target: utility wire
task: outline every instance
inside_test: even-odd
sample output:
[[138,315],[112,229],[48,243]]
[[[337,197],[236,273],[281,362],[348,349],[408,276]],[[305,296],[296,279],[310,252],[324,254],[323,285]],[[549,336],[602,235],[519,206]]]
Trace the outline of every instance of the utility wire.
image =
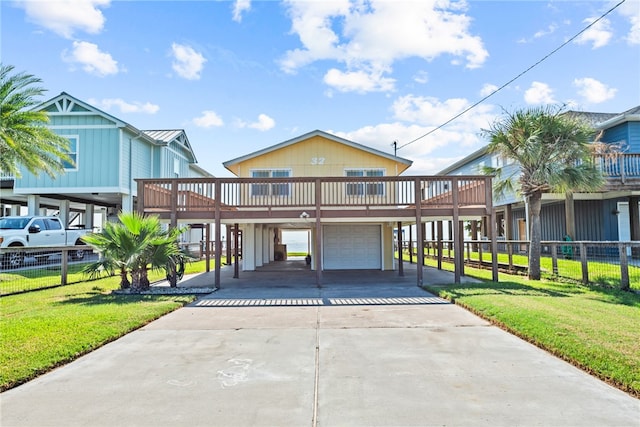
[[542,58],[512,79],[481,99],[440,125],[426,133],[400,146],[395,145],[396,151],[405,147],[437,131],[468,112],[489,98],[509,85],[547,59],[568,44],[574,40],[621,5],[627,0],[621,0],[620,2],[611,8],[579,32]]

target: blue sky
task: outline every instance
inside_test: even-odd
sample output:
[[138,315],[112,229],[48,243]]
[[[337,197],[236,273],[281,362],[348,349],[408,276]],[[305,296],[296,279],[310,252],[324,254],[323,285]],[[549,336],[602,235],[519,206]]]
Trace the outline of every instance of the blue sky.
[[481,132],[504,111],[553,103],[567,103],[571,109],[596,112],[621,112],[640,104],[640,0],[627,0],[575,40],[469,112],[426,137],[405,145],[430,131],[512,79],[565,42],[621,1],[375,1],[235,1],[1,0],[1,61],[40,78],[48,91],[43,101],[65,91],[141,129],[185,129],[200,166],[217,176],[230,176],[221,163],[317,129],[393,154],[392,141],[398,141],[398,155],[413,160],[409,174],[433,174],[486,144]]

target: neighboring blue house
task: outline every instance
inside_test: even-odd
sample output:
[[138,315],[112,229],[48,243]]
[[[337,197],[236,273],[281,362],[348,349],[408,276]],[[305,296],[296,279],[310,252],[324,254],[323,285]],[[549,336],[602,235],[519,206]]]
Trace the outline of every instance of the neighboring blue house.
[[184,130],[141,130],[64,92],[34,108],[47,112],[50,119],[49,127],[58,134],[66,136],[70,141],[70,156],[74,159],[75,165],[69,165],[65,172],[54,179],[43,173],[36,176],[23,168],[21,179],[8,176],[1,177],[1,215],[26,213],[24,206],[30,215],[47,212],[57,212],[67,225],[80,223],[90,227],[94,225],[94,214],[112,217],[120,211],[135,211],[137,191],[136,178],[198,177],[211,177],[212,175],[197,165],[196,158]]
[[[596,156],[596,161],[606,177],[606,184],[600,192],[590,193],[575,193],[572,198],[562,194],[543,194],[543,205],[541,215],[543,240],[562,240],[567,234],[574,240],[601,241],[615,241],[640,240],[640,105],[625,112],[616,114],[602,113],[588,113],[572,111],[566,113],[584,118],[598,131],[599,141],[603,143],[621,145],[624,152],[615,156]],[[494,204],[497,214],[498,234],[509,240],[528,240],[528,229],[526,225],[527,207],[521,196],[509,193],[501,198],[494,197]],[[487,153],[487,146],[479,150],[441,171],[439,175],[481,174],[482,166],[517,168],[517,164],[505,165],[504,160],[497,156]],[[509,176],[507,169],[504,176]]]

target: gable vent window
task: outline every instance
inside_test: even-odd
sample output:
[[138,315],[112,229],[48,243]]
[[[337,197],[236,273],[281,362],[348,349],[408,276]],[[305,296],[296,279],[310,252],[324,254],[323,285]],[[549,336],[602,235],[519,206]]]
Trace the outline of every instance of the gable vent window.
[[[251,185],[251,194],[253,197],[262,196],[290,196],[290,183],[257,183]],[[254,170],[252,173],[252,178],[286,178],[291,176],[290,170]]]
[[[355,182],[346,184],[346,194],[349,196],[380,196],[384,195],[384,184],[381,182],[365,182],[359,183]],[[380,169],[347,169],[344,174],[348,177],[377,177],[384,176],[384,170]]]

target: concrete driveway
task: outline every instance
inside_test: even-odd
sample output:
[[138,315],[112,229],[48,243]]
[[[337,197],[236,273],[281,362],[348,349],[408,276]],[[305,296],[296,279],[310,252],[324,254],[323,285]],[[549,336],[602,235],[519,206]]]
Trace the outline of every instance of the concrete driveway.
[[438,426],[640,426],[640,401],[598,380],[539,349],[495,327],[464,310],[417,288],[411,276],[404,282],[375,274],[370,283],[347,282],[331,279],[321,288],[255,279],[252,291],[249,282],[226,287],[44,376],[0,395],[1,426]]

